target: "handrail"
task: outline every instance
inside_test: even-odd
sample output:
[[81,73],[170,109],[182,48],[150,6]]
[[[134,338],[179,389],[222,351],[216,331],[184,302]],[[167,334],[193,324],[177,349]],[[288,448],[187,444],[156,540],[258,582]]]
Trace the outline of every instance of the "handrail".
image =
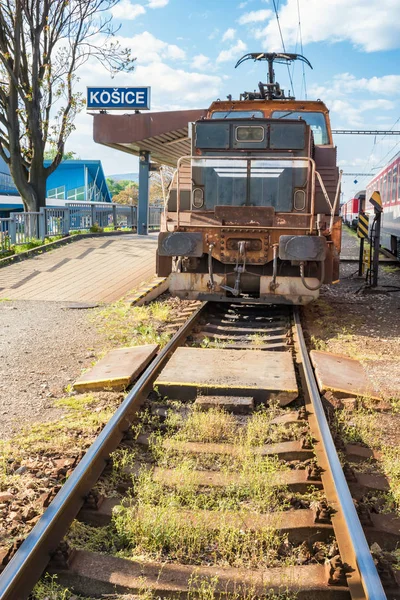
[[179,169],[182,162],[186,160],[240,160],[263,161],[299,161],[308,162],[311,167],[311,190],[310,225],[309,229],[311,234],[313,232],[314,224],[315,192],[316,163],[311,157],[287,156],[268,156],[270,155],[251,157],[234,155],[236,156],[213,156],[199,155],[195,156],[191,155],[187,155],[180,158],[177,163],[177,224],[179,227],[180,199],[180,176]]

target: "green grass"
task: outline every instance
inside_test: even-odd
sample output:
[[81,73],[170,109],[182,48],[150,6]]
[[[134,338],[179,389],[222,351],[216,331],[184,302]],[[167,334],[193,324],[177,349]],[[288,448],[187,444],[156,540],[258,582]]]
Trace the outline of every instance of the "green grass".
[[203,411],[193,404],[184,414],[174,410],[168,410],[165,426],[173,440],[188,442],[211,443],[230,443],[245,449],[251,447],[299,439],[305,424],[298,423],[286,424],[272,423],[273,419],[284,412],[276,405],[272,405],[267,408],[262,406],[249,417],[245,425],[241,425],[239,421],[233,414],[229,413],[218,407]]
[[336,411],[336,426],[339,431],[341,436],[345,443],[363,443],[372,448],[380,451],[381,456],[380,463],[385,474],[389,481],[390,491],[386,496],[386,506],[389,511],[395,510],[400,515],[400,456],[397,447],[390,446],[384,443],[381,425],[379,415],[373,408],[365,408],[362,404],[368,404],[368,399],[360,399],[359,407],[350,413],[346,410]]
[[[15,465],[23,465],[37,457],[45,455],[54,455],[75,456],[90,445],[98,432],[108,421],[117,407],[119,400],[108,401],[107,405],[98,405],[98,401],[93,395],[83,395],[54,401],[55,406],[66,409],[66,413],[62,417],[49,422],[34,424],[24,428],[18,435],[7,441],[0,441],[0,491],[4,490],[11,486],[23,488],[26,483],[25,478],[18,475],[14,475]],[[13,460],[10,464],[9,459]]]
[[93,320],[99,331],[115,346],[122,346],[126,345],[131,346],[156,343],[163,347],[168,342],[171,337],[170,333],[165,331],[165,324],[171,316],[171,306],[167,303],[157,302],[153,302],[145,306],[133,307],[128,303],[121,300],[105,307],[105,308],[93,315]]
[[[212,408],[205,412],[194,408],[189,414],[187,418],[182,420],[180,429],[175,436],[176,440],[207,443],[220,442],[228,442],[233,443],[239,434],[239,424],[233,415],[218,408]],[[169,411],[166,424],[169,428],[176,427],[176,418],[179,418],[174,411]]]
[[11,245],[10,247],[0,252],[0,258],[3,258],[11,256],[20,254],[29,250],[34,249],[38,247],[47,245],[55,241],[62,239],[64,236],[60,235],[56,235],[58,236],[47,237],[43,240],[39,239],[33,239],[27,243]]
[[382,268],[385,273],[392,274],[398,273],[400,271],[400,267],[396,266],[386,265],[388,266],[382,266]]
[[194,511],[193,519],[183,519],[180,508],[169,505],[156,506],[142,505],[137,508],[121,508],[114,518],[114,522],[119,535],[125,539],[124,555],[134,559],[144,556],[156,560],[168,559],[187,564],[219,564],[237,567],[245,566],[251,568],[272,565],[278,560],[278,551],[284,540],[272,526],[255,531],[230,525],[228,519],[224,522],[224,513],[219,514],[218,524],[212,529],[205,527],[203,523],[201,513]]
[[46,574],[35,586],[30,597],[33,600],[69,600],[73,597],[82,600],[96,600],[93,598],[74,594],[70,589],[58,584],[56,575],[52,575]]

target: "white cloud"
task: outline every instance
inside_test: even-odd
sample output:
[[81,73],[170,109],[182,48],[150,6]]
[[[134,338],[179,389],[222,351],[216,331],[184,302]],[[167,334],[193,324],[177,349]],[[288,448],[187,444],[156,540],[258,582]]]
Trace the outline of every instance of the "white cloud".
[[[349,73],[342,73],[334,76],[331,82],[327,84],[311,86],[309,90],[310,96],[324,98],[340,98],[356,92],[362,92],[365,99],[365,94],[384,95],[393,96],[400,95],[400,75],[387,75],[380,77],[362,78],[358,79],[353,75]],[[358,104],[361,96],[358,93]]]
[[263,10],[252,11],[244,14],[237,20],[241,25],[250,23],[261,22],[266,20],[270,18],[273,14],[271,10],[267,9],[261,9]]
[[117,19],[133,20],[139,16],[146,13],[145,9],[142,5],[138,4],[134,4],[129,0],[120,0],[120,2],[113,6],[111,9],[112,16]]
[[[309,0],[302,3],[301,12],[303,44],[325,41],[330,43],[349,41],[356,46],[367,52],[392,49],[400,47],[400,3],[396,0],[324,0],[322,5],[321,0]],[[297,0],[287,0],[286,4],[282,5],[278,15],[284,39],[287,47],[294,46],[298,38],[298,23]],[[264,49],[275,50],[281,50],[281,42],[276,20],[272,18],[265,28],[256,30],[254,34],[257,39],[265,40],[263,45]]]
[[194,56],[191,65],[191,67],[197,70],[208,70],[212,68],[209,57],[206,56],[202,54],[201,54]]
[[166,6],[169,2],[169,0],[149,0],[148,5],[147,3],[148,8],[154,9],[157,8],[162,8]]
[[228,49],[220,52],[217,58],[217,63],[233,61],[241,55],[247,48],[246,44],[242,40],[238,40],[235,45]]
[[209,34],[208,39],[211,40],[215,39],[218,35],[220,30],[217,28],[216,28]]
[[232,28],[228,28],[223,35],[222,40],[223,42],[234,39],[236,34],[236,30]]
[[[400,75],[388,75],[380,77],[364,78],[357,79],[354,75],[347,73],[335,75],[330,83],[319,85],[313,85],[309,87],[309,97],[323,99],[332,112],[331,117],[336,123],[336,128],[340,124],[339,128],[346,126],[359,127],[371,125],[380,113],[393,110],[396,106],[395,101],[379,97],[386,94],[391,97],[400,95]],[[364,115],[369,111],[368,118]],[[385,118],[391,118],[387,114]]]
[[186,55],[185,51],[176,45],[165,42],[157,38],[147,31],[146,31],[131,38],[123,37],[125,38],[119,37],[118,39],[123,47],[128,47],[132,52],[133,56],[136,56],[138,65],[154,62],[159,62],[165,59],[178,60],[184,60]]
[[380,77],[363,78],[357,79],[352,75],[348,73],[344,73],[335,77],[335,83],[336,87],[341,87],[345,90],[350,92],[356,90],[364,90],[376,94],[382,94],[391,96],[400,94],[400,75],[387,75]]
[[186,71],[182,69],[175,69],[164,63],[158,62],[148,65],[140,66],[135,70],[133,78],[137,84],[142,81],[146,85],[153,85],[152,95],[154,104],[160,106],[159,110],[167,110],[171,107],[182,106],[201,108],[208,105],[210,101],[215,98],[220,94],[222,86],[222,81],[220,77],[216,75],[203,74]]

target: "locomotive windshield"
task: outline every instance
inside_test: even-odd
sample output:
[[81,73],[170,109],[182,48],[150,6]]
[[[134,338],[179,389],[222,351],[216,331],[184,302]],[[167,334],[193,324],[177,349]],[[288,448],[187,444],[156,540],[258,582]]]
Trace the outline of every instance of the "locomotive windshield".
[[278,212],[289,212],[293,210],[293,201],[295,190],[304,189],[307,183],[308,167],[308,160],[297,161],[289,159],[274,160],[256,159],[220,159],[202,158],[193,160],[192,171],[192,176],[196,186],[201,186],[204,191],[204,203],[203,210],[213,210],[216,205],[235,206],[271,206]]
[[319,112],[295,111],[274,111],[271,116],[275,119],[297,119],[301,118],[309,124],[314,136],[314,143],[317,145],[325,145],[329,144],[329,140],[325,117],[323,113]]
[[212,113],[211,118],[214,119],[223,119],[229,117],[230,119],[252,118],[252,117],[259,118],[264,118],[264,115],[262,111],[255,110],[253,111],[235,111],[217,111]]

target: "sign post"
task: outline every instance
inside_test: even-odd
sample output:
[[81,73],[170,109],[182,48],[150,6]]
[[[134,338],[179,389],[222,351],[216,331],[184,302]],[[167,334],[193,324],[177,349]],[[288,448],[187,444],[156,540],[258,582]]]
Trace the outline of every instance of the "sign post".
[[[93,110],[102,112],[122,110],[124,111],[131,110],[133,111],[150,110],[150,97],[151,87],[88,87],[86,105],[88,110]],[[138,235],[148,235],[149,191],[150,151],[141,151],[139,159],[139,193],[137,217],[137,231]]]
[[378,283],[379,257],[380,244],[381,222],[381,218],[383,210],[382,202],[380,194],[378,191],[374,191],[370,199],[370,203],[374,206],[374,210],[375,214],[373,225],[371,229],[371,247],[373,243],[373,252],[372,275],[372,287],[377,287]]
[[360,239],[359,264],[359,268],[358,275],[361,276],[363,275],[364,268],[364,241],[368,236],[369,216],[365,214],[361,208],[360,210],[358,218],[357,235]]

